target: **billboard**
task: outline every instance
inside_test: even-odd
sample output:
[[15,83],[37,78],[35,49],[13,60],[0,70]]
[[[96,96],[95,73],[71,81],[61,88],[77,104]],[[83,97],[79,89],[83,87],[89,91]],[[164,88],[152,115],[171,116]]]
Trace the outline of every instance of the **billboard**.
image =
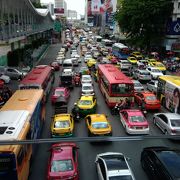
[[176,21],[172,21],[172,19],[168,21],[166,31],[167,31],[167,35],[180,35],[180,21],[179,17]]
[[57,14],[64,14],[64,8],[54,8],[54,13]]
[[102,0],[92,0],[91,3],[91,10],[93,14],[97,14],[100,13],[101,1]]

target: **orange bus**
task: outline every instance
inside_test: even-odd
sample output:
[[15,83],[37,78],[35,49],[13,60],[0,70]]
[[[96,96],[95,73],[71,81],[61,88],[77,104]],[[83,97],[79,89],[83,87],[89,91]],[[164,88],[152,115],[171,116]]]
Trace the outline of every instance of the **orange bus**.
[[[0,140],[6,140],[10,141],[21,140],[27,140],[39,138],[41,130],[45,117],[45,105],[43,101],[43,90],[17,90],[12,96],[0,110]],[[30,144],[23,145],[0,145],[0,179],[24,180],[28,178],[29,174],[30,164],[31,158],[35,150],[35,146]]]
[[40,65],[35,67],[26,75],[26,77],[20,82],[19,87],[19,89],[43,89],[44,91],[44,95],[46,100],[48,94],[49,94],[55,78],[53,68],[47,65]]
[[134,85],[130,78],[128,77],[119,70],[118,68],[111,64],[101,64],[99,65],[98,66],[98,81],[100,89],[104,97],[107,104],[110,108],[114,107],[116,103],[117,103],[121,100],[128,100],[131,104],[132,107],[134,104]]

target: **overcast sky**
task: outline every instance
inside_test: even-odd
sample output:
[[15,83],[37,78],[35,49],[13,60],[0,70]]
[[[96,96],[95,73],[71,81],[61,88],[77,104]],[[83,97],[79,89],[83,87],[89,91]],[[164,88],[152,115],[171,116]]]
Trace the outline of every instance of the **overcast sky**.
[[[67,3],[67,9],[74,10],[75,10],[80,14],[84,14],[85,8],[85,0],[65,0]],[[41,3],[46,3],[50,2],[54,3],[54,0],[41,0]]]

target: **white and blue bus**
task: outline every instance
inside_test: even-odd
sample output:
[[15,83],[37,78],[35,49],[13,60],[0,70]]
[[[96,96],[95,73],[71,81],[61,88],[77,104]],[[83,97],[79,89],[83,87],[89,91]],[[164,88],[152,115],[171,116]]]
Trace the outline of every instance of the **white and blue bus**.
[[127,59],[127,58],[129,55],[129,48],[123,44],[121,43],[115,43],[114,45],[113,43],[112,50],[112,54],[117,57],[121,59]]

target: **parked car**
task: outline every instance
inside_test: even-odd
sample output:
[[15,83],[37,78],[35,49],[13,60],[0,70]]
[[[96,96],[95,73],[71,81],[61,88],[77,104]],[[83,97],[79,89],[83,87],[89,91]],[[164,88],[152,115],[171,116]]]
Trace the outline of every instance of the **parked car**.
[[5,75],[2,73],[0,73],[0,80],[4,82],[6,84],[8,84],[10,81],[10,77],[6,75]]
[[97,154],[96,159],[95,161],[97,170],[98,178],[100,180],[114,180],[118,179],[127,180],[135,180],[135,178],[131,169],[128,163],[128,158],[123,155],[122,153],[116,152],[107,152],[105,153]]
[[134,75],[133,75],[135,79],[136,79],[140,81],[150,81],[151,80],[151,76],[150,72],[149,72],[146,70],[137,69],[134,71]]
[[69,137],[73,135],[74,126],[74,122],[73,118],[71,114],[56,114],[52,117],[51,128],[51,133],[52,137]]
[[144,88],[142,84],[137,80],[132,80],[132,81],[134,85],[134,91],[137,92],[143,92],[144,90]]
[[154,67],[147,67],[146,69],[151,75],[152,80],[153,79],[156,79],[160,76],[164,76],[163,75],[162,71],[161,71],[158,69]]
[[92,79],[90,75],[82,75],[81,80],[81,84],[86,83],[92,83]]
[[95,95],[93,85],[90,83],[83,83],[82,86],[81,93],[82,97],[84,95],[93,95],[91,96]]
[[155,114],[154,114],[153,118],[153,122],[156,126],[160,128],[164,134],[175,135],[180,135],[180,115],[175,113],[157,113]]
[[88,131],[88,136],[111,136],[112,134],[112,128],[109,121],[106,117],[106,115],[102,114],[90,114],[92,115],[87,115],[85,118],[86,123]]
[[157,93],[157,89],[158,81],[157,81],[151,80],[153,81],[149,81],[147,84],[147,89],[152,92],[156,94]]
[[77,107],[78,105],[80,115],[82,116],[86,115],[84,116],[91,114],[95,114],[96,112],[97,101],[95,96],[81,96],[77,104]]
[[51,97],[51,101],[53,105],[59,97],[63,97],[66,103],[67,103],[68,100],[70,96],[70,90],[66,87],[56,87],[53,92]]
[[138,92],[134,94],[135,100],[139,106],[140,106],[147,110],[153,109],[160,110],[161,106],[160,102],[156,97],[154,93],[147,91],[143,91],[145,92]]
[[126,133],[131,134],[149,134],[149,124],[147,120],[144,116],[142,112],[139,110],[131,109],[133,110],[126,109],[128,110],[121,110],[119,114],[120,114],[120,120],[122,124],[125,129]]
[[145,147],[141,153],[141,164],[143,169],[144,169],[148,176],[150,180],[176,180],[180,179],[180,150],[178,149],[172,149],[172,148],[156,146],[156,147]]
[[47,180],[58,179],[70,179],[77,180],[79,179],[78,160],[78,148],[76,144],[75,143],[71,143],[67,142],[69,143],[58,143],[51,146],[50,151],[50,156],[48,161]]

